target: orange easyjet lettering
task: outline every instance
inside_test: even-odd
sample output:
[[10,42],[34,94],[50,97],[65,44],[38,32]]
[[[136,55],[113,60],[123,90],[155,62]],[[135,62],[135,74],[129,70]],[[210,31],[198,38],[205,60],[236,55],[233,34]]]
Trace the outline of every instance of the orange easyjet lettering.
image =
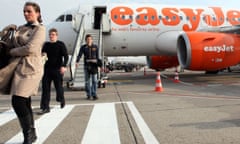
[[198,26],[200,22],[200,18],[201,20],[200,16],[203,11],[203,9],[198,9],[196,10],[197,14],[195,14],[193,9],[185,8],[186,9],[182,9],[180,10],[184,12],[183,13],[188,17],[186,17],[188,21],[189,19],[191,26],[187,25],[189,24],[184,24],[183,26],[183,30],[186,31],[194,30],[197,29]]
[[[148,24],[155,25],[159,24],[160,20],[158,19],[158,15],[155,9],[154,8],[146,7],[142,7],[135,10],[139,13],[140,13],[142,14],[139,14],[137,20],[136,18],[136,22],[140,25],[146,25]],[[145,12],[146,10],[146,14]],[[144,12],[142,13],[140,12]]]
[[180,23],[180,19],[178,15],[176,13],[180,12],[177,10],[179,9],[173,8],[163,8],[162,10],[162,14],[166,16],[166,18],[165,16],[162,20],[164,25],[174,26],[179,24]]
[[134,10],[132,8],[125,6],[119,6],[117,7],[112,8],[111,13],[111,18],[114,23],[118,25],[128,25],[133,23],[134,22],[141,26],[150,25],[151,25],[155,26],[160,24],[161,23],[166,26],[176,26],[181,24],[181,20],[184,19],[186,23],[182,23],[182,28],[185,32],[186,31],[196,30],[199,26],[201,19],[205,23],[210,26],[219,26],[223,25],[227,16],[229,24],[233,25],[237,25],[240,24],[240,11],[234,10],[226,11],[225,16],[223,10],[219,7],[209,7],[214,11],[210,14],[206,14],[204,13],[204,9],[199,9],[183,8],[179,9],[175,8],[162,8],[160,12],[156,8],[150,7],[139,7]]
[[239,25],[240,23],[239,19],[240,17],[240,12],[238,11],[230,10],[232,11],[228,11],[227,15],[229,23],[233,25]]
[[206,23],[211,26],[219,26],[223,24],[224,22],[224,15],[221,9],[222,8],[216,7],[209,7],[213,9],[215,15],[214,18],[210,15],[205,15],[205,20],[204,18],[205,23]]
[[128,16],[132,16],[134,12],[133,11],[131,8],[125,7],[115,7],[115,8],[111,10],[111,17],[112,21],[119,25],[127,25],[131,23],[132,23],[132,19],[128,18],[125,17]]

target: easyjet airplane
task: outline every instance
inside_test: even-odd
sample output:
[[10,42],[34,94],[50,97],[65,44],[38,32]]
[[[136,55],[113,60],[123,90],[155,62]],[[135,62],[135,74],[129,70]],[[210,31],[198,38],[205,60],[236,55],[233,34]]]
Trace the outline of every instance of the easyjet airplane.
[[213,72],[229,66],[238,64],[240,60],[240,10],[234,9],[225,9],[221,7],[195,7],[148,4],[108,4],[104,5],[81,5],[79,10],[74,10],[68,11],[59,16],[49,27],[56,27],[59,31],[59,38],[65,42],[70,52],[74,49],[75,42],[79,32],[79,24],[86,31],[98,30],[102,37],[102,45],[105,56],[147,56],[148,64],[150,68],[158,70],[176,66],[180,64],[183,68],[191,70],[203,70]]

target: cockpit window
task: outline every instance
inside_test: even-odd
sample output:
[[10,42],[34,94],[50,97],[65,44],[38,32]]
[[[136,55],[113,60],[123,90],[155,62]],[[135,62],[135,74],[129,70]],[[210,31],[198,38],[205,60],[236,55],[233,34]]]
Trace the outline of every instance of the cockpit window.
[[68,14],[70,15],[66,15],[66,21],[72,21],[72,15]]
[[63,22],[64,20],[64,15],[59,16],[55,21],[58,22]]

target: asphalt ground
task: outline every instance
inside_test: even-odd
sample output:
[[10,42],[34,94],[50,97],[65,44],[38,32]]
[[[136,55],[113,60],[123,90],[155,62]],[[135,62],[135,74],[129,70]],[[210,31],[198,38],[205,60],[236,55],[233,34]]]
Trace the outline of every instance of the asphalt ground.
[[[64,109],[60,109],[59,103],[55,102],[55,91],[52,87],[51,112],[43,115],[38,116],[41,90],[38,96],[32,97],[32,104],[34,111],[35,124],[37,129],[38,139],[36,143],[55,144],[76,144],[80,143],[93,144],[93,143],[106,144],[118,143],[125,144],[142,144],[147,143],[152,144],[156,143],[167,144],[240,144],[240,94],[240,77],[239,72],[220,72],[219,74],[207,75],[203,72],[194,72],[186,71],[178,74],[179,82],[173,82],[176,76],[174,71],[168,70],[161,72],[161,81],[163,92],[155,91],[156,85],[157,72],[149,70],[146,72],[141,71],[129,73],[119,71],[109,73],[109,79],[105,88],[98,88],[98,100],[87,100],[84,91],[71,90],[65,87],[65,97],[67,105]],[[11,109],[11,96],[7,95],[0,95],[0,143],[22,143],[22,138],[19,125],[14,113]]]

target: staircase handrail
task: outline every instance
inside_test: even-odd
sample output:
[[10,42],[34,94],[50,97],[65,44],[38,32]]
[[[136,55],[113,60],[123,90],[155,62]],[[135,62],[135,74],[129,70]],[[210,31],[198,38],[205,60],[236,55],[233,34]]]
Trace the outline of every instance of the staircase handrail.
[[82,42],[84,38],[83,37],[85,32],[84,25],[84,15],[81,16],[81,21],[79,25],[79,30],[78,28],[77,36],[75,41],[74,48],[73,50],[71,59],[70,64],[70,81],[72,81],[74,79],[76,70],[76,62],[77,56],[81,46]]

